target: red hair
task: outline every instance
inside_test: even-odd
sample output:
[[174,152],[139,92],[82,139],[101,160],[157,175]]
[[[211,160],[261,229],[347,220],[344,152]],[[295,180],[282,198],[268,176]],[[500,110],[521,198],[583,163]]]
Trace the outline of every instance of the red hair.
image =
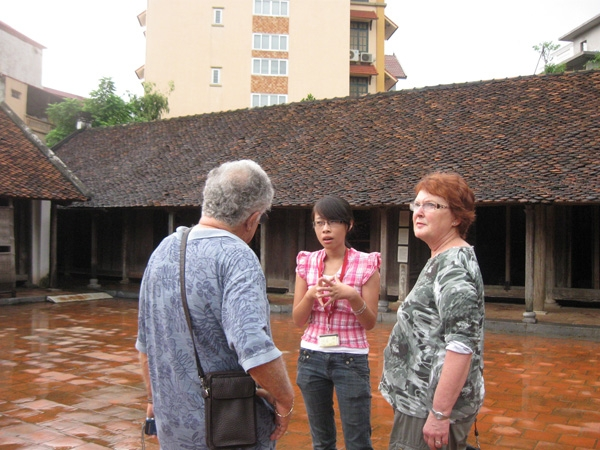
[[473,192],[462,177],[455,173],[434,172],[427,175],[420,180],[415,187],[415,193],[424,190],[433,195],[439,196],[447,201],[451,211],[460,222],[457,229],[461,237],[465,239],[469,228],[475,220],[475,197]]

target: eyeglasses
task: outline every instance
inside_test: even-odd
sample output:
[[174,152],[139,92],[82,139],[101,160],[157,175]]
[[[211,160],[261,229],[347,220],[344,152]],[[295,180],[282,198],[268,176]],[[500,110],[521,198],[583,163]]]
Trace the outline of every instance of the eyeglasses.
[[341,220],[318,220],[313,222],[313,227],[318,229],[322,229],[326,225],[327,225],[332,228],[333,227],[345,224],[345,222]]
[[409,203],[409,207],[412,212],[416,211],[420,208],[422,207],[425,212],[430,212],[436,210],[448,208],[450,207],[447,205],[443,205],[433,202],[428,202],[422,203],[414,201]]

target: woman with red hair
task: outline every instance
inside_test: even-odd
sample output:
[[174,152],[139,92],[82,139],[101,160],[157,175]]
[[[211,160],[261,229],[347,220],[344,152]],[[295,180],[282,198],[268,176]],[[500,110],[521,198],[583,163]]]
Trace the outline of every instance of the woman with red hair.
[[415,236],[425,242],[430,248],[431,256],[419,276],[415,285],[398,310],[397,320],[384,353],[384,367],[380,390],[395,412],[389,450],[465,449],[469,431],[483,402],[484,394],[483,369],[484,293],[482,277],[474,250],[465,240],[469,228],[475,218],[474,194],[462,177],[456,174],[434,173],[424,177],[415,187],[416,198],[410,205]]

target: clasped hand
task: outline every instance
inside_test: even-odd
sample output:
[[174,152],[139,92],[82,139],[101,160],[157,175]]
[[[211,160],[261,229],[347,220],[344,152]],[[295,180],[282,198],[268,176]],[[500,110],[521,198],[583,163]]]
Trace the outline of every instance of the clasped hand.
[[353,289],[340,281],[337,275],[333,278],[327,277],[322,277],[318,279],[316,290],[316,298],[320,305],[324,308],[339,299],[348,298],[347,289]]

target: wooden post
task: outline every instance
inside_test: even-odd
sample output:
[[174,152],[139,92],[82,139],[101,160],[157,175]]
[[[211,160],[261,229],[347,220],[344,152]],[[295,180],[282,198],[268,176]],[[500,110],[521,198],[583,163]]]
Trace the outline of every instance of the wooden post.
[[593,288],[597,290],[600,289],[600,206],[594,206],[593,209],[593,244],[593,274],[592,278],[593,284]]
[[129,237],[129,213],[126,209],[123,211],[122,228],[121,258],[122,262],[122,278],[120,281],[121,284],[128,284],[129,282],[127,266],[127,252]]
[[505,290],[509,290],[511,286],[511,207],[506,205],[505,210]]
[[534,311],[534,300],[533,296],[534,286],[534,243],[535,221],[535,216],[533,206],[529,205],[525,206],[526,219],[525,270],[525,310],[522,321],[528,323],[537,323],[536,315]]
[[409,282],[409,260],[410,226],[410,212],[407,210],[402,210],[399,212],[398,233],[398,237],[397,260],[399,264],[398,301],[402,303],[408,294]]
[[175,231],[174,218],[174,213],[172,210],[168,212],[168,231],[167,235],[169,236],[170,235]]
[[383,208],[378,209],[380,236],[380,250],[381,256],[380,279],[380,294],[379,298],[380,302],[385,300],[385,305],[381,305],[380,306],[385,306],[387,311],[388,304],[387,297],[387,261],[389,249],[389,236],[388,229],[387,210]]
[[538,204],[534,208],[535,214],[533,266],[533,310],[539,312],[543,312],[546,295],[546,236],[545,205]]
[[57,287],[57,208],[55,203],[51,201],[50,231],[50,275],[49,285],[52,289]]
[[555,210],[554,206],[546,206],[546,271],[545,308],[555,308],[560,307],[554,299],[554,288],[556,285],[556,268],[555,263],[556,259],[555,250]]
[[92,213],[91,226],[91,278],[88,287],[96,289],[101,287],[98,283],[97,272],[98,259],[97,250],[98,246],[97,241],[97,215],[94,213]]

